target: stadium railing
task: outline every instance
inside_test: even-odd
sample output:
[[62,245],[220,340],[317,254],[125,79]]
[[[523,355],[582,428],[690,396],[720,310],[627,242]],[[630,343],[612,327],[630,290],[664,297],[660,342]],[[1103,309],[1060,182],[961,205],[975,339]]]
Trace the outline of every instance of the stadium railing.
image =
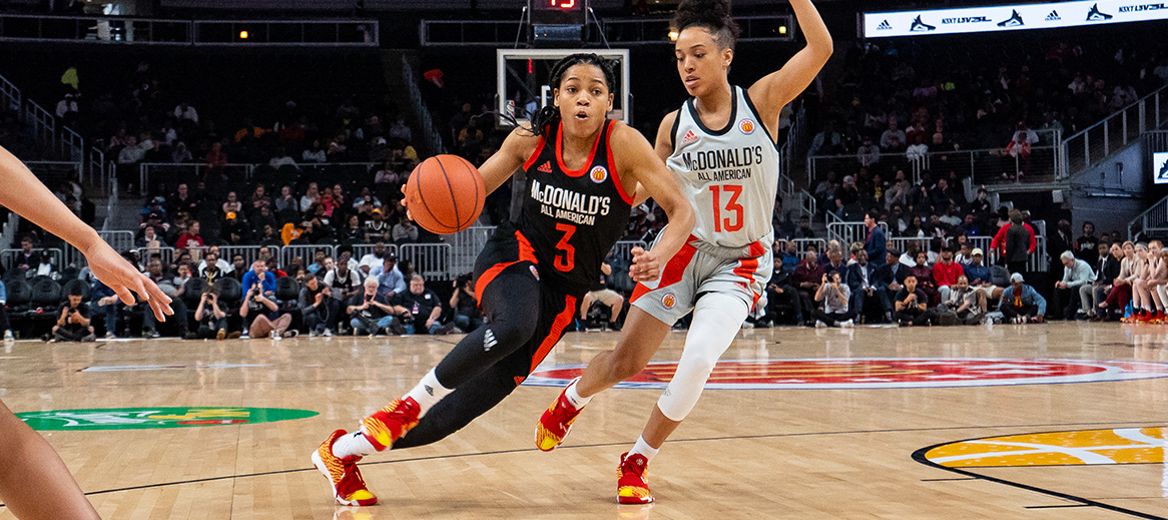
[[1168,127],[1168,84],[1115,113],[1100,121],[1065,139],[1061,147],[1061,163],[1064,167],[1060,174],[1060,178],[1067,178],[1103,162],[1107,157],[1125,147],[1146,132]]

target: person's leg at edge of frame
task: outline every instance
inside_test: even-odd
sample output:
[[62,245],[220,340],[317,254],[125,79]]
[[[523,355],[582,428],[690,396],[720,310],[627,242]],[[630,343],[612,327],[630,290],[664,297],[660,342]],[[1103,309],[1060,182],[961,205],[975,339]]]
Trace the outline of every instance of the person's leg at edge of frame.
[[708,293],[698,300],[676,372],[654,408],[640,437],[621,462],[621,477],[618,481],[618,500],[622,503],[647,503],[653,500],[643,476],[644,470],[666,440],[688,415],[697,403],[708,379],[718,360],[729,347],[738,333],[738,327],[727,327],[726,323],[739,323],[745,320],[751,309],[740,297],[721,293]]
[[4,404],[0,401],[0,438],[5,438],[5,449],[0,452],[0,498],[8,509],[19,518],[26,520],[53,520],[63,518],[85,520],[101,518],[86,498],[61,459],[46,441],[12,413]]

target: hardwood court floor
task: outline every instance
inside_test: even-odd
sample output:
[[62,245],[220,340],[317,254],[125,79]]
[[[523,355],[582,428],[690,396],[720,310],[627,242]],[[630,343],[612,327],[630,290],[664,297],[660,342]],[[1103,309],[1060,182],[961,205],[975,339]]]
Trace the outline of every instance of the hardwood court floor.
[[[363,465],[365,478],[384,504],[360,510],[334,507],[323,478],[311,469],[308,455],[334,427],[352,428],[359,418],[401,393],[440,358],[459,337],[294,339],[214,342],[122,341],[84,345],[19,342],[0,351],[0,397],[15,411],[175,406],[296,408],[320,412],[311,418],[262,424],[138,430],[43,432],[60,453],[103,516],[112,519],[663,518],[1095,519],[1168,517],[1168,478],[1159,441],[1159,460],[1137,464],[1060,465],[1023,462],[990,468],[1000,453],[952,471],[924,463],[923,459],[970,461],[969,446],[937,448],[958,458],[946,459],[921,449],[968,439],[1065,431],[1159,427],[1168,421],[1168,359],[1168,328],[1069,323],[1038,326],[843,330],[781,329],[744,331],[724,358],[741,362],[720,367],[713,380],[721,385],[747,380],[754,389],[707,390],[700,405],[653,462],[650,478],[658,502],[650,509],[614,505],[616,457],[634,441],[660,389],[617,388],[598,397],[583,414],[566,445],[550,455],[537,452],[532,445],[533,423],[559,389],[526,385],[468,428],[435,445],[372,456]],[[1145,379],[1087,383],[949,387],[993,376],[1017,384],[1044,371],[1013,359],[1095,360],[1145,363],[1109,369],[1073,366],[1063,380],[1143,370]],[[614,343],[616,334],[572,332],[551,355],[543,367],[578,365]],[[672,333],[655,360],[677,360],[684,336]],[[928,372],[943,357],[958,368]],[[900,377],[931,387],[897,387]],[[642,380],[669,376],[666,364]],[[798,389],[819,380],[835,389]],[[1041,449],[1041,457],[1058,456],[1061,448]],[[976,361],[961,369],[962,358]],[[13,517],[0,508],[0,520]]]

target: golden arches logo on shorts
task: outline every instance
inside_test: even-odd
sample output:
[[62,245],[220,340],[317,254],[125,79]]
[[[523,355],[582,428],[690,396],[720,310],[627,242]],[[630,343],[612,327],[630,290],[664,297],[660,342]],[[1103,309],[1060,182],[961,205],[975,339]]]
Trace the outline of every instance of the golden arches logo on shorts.
[[608,177],[608,173],[607,169],[603,166],[598,165],[592,168],[589,174],[590,177],[593,182],[598,184],[604,182]]
[[915,456],[941,466],[962,468],[1132,464],[1165,463],[1166,427],[1127,427],[1121,428],[1034,433],[973,439],[945,444],[919,450]]
[[742,133],[748,135],[752,134],[755,130],[755,122],[751,119],[744,119],[739,122],[739,128]]
[[673,293],[668,293],[663,295],[661,301],[663,306],[667,309],[672,309],[676,304],[676,297]]

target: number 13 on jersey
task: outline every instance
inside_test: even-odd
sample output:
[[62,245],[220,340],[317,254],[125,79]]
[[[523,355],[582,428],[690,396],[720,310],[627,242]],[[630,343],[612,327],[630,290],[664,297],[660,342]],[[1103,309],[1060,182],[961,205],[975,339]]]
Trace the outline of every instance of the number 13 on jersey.
[[[744,208],[737,202],[743,191],[743,185],[711,185],[713,211],[715,232],[735,232],[741,230],[743,226]],[[728,199],[723,207],[723,197]],[[728,215],[723,219],[723,211]]]

